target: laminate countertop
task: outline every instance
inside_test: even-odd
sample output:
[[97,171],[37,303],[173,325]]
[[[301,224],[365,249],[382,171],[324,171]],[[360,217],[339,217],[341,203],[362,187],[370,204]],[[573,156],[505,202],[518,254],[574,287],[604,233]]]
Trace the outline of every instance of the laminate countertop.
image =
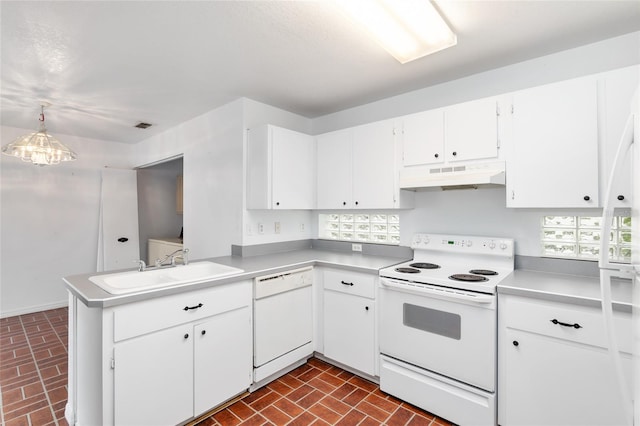
[[[600,282],[599,277],[573,275],[527,270],[516,270],[498,284],[498,294],[508,294],[586,306],[601,307],[601,297]],[[628,279],[613,279],[611,287],[612,291],[613,308],[618,311],[631,312],[632,304],[632,281]]]
[[91,276],[112,274],[118,272],[131,271],[136,269],[74,275],[63,278],[66,288],[83,303],[89,307],[99,307],[104,308],[164,296],[255,278],[255,277],[310,266],[320,266],[338,268],[375,274],[382,268],[407,261],[412,258],[405,258],[371,255],[356,253],[315,249],[308,249],[246,257],[238,256],[228,256],[196,260],[200,261],[209,261],[241,269],[242,273],[211,280],[144,290],[123,294],[110,294],[89,280]]

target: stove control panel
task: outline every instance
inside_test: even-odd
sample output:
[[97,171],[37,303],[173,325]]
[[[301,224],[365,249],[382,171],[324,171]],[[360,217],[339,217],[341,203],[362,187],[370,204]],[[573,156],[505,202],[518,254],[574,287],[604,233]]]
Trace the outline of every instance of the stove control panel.
[[512,257],[514,254],[514,239],[495,237],[463,236],[452,235],[419,233],[414,235],[411,244],[411,248],[415,250],[429,250],[443,252],[496,255]]

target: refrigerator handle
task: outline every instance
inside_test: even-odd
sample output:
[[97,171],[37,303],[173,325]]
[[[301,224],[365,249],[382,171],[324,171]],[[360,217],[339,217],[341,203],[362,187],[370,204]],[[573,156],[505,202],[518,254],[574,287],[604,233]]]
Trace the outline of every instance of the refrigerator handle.
[[631,113],[625,125],[621,139],[619,143],[609,177],[603,205],[603,212],[600,230],[601,231],[600,238],[599,267],[606,269],[622,269],[627,265],[615,264],[609,261],[609,256],[611,224],[614,214],[612,195],[614,184],[619,177],[624,158],[627,156],[634,141],[634,114]]

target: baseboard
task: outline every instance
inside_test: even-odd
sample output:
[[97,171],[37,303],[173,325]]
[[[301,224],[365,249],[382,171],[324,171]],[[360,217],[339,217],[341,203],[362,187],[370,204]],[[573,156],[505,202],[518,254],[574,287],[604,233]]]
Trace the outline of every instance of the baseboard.
[[27,307],[13,310],[0,312],[0,318],[4,318],[33,313],[38,312],[54,309],[56,309],[68,306],[68,300],[64,300],[59,302],[34,306]]

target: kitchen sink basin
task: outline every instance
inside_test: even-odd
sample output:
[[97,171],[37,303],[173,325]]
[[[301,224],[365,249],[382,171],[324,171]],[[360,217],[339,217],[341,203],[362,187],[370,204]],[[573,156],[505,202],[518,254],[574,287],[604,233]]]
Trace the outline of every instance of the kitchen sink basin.
[[150,269],[143,271],[131,271],[111,274],[99,275],[90,277],[89,280],[111,294],[120,294],[175,285],[188,283],[205,281],[245,272],[241,269],[207,261],[201,261],[169,268],[155,269]]

